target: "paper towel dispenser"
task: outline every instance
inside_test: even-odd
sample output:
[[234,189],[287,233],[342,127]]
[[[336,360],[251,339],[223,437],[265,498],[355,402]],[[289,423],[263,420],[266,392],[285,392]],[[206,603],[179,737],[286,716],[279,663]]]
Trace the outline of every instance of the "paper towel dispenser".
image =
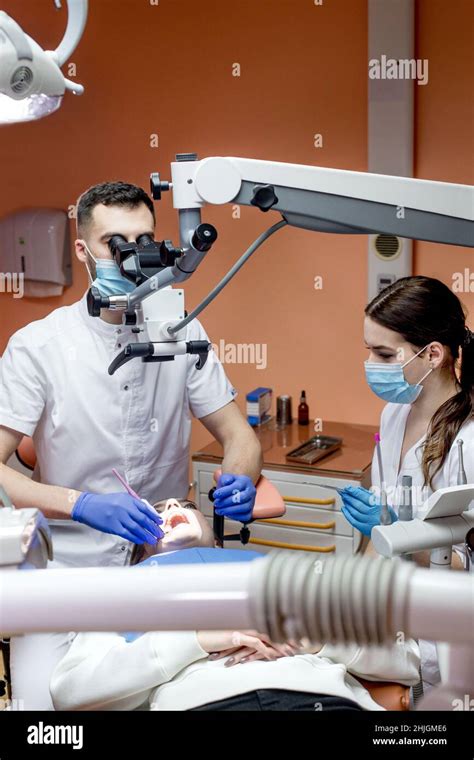
[[23,276],[23,291],[26,296],[40,297],[57,296],[61,295],[64,288],[72,284],[72,272],[71,251],[68,216],[64,210],[44,208],[31,208],[12,213],[0,220],[0,272]]

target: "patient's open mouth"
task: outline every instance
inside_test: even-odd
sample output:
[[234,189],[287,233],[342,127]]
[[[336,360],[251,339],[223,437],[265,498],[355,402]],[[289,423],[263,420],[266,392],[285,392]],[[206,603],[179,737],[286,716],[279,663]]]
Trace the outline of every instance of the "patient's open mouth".
[[169,549],[174,547],[178,548],[182,548],[200,539],[202,535],[202,530],[196,517],[191,510],[184,509],[176,501],[169,499],[162,513],[163,522],[162,529],[165,535],[162,540],[162,544]]
[[171,529],[175,528],[177,525],[182,523],[189,524],[189,522],[186,516],[184,515],[179,514],[175,514],[170,517],[170,518],[167,522],[167,523]]

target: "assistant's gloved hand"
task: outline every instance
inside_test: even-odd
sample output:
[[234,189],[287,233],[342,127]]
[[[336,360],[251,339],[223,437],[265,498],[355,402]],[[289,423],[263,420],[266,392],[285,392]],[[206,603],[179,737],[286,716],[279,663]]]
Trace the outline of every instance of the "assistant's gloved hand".
[[242,475],[222,474],[219,478],[216,489],[214,493],[214,500],[215,510],[217,514],[243,523],[249,522],[252,518],[252,511],[255,503],[256,493],[256,489],[252,481],[248,476]]
[[103,532],[117,535],[136,544],[150,543],[154,544],[165,535],[160,528],[162,520],[158,514],[150,505],[123,492],[107,494],[98,494],[83,492],[75,503],[71,515],[72,519]]
[[[381,502],[374,493],[364,488],[349,486],[339,491],[344,504],[341,510],[348,521],[357,529],[366,536],[370,537],[372,528],[380,523]],[[393,509],[389,506],[389,512],[393,523],[399,518]]]

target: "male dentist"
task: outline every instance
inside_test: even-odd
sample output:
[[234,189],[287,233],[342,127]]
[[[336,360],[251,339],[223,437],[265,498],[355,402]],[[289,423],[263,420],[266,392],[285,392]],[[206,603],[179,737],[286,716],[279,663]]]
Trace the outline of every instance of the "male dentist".
[[[191,415],[198,418],[223,447],[224,458],[215,501],[218,512],[243,522],[250,520],[255,499],[255,484],[261,472],[262,456],[259,441],[234,402],[235,392],[215,355],[200,371],[195,368],[196,356],[178,356],[172,361],[159,363],[129,362],[110,377],[106,369],[123,346],[137,338],[121,321],[121,313],[103,311],[100,318],[89,317],[85,295],[79,302],[55,310],[45,318],[29,324],[12,335],[0,364],[0,480],[17,508],[38,507],[50,521],[53,538],[54,558],[51,567],[126,565],[131,544],[154,543],[162,537],[159,516],[142,502],[119,490],[111,468],[116,467],[144,500],[187,497]],[[134,243],[144,234],[154,236],[155,217],[152,201],[141,188],[121,182],[97,184],[78,199],[76,254],[103,295],[130,291],[135,285],[122,277],[107,244],[114,234]],[[43,677],[31,680],[31,668],[54,666],[62,644],[49,641],[59,634],[37,634],[12,640],[12,683],[15,698],[22,699],[24,709],[51,709]],[[32,480],[5,465],[24,435],[33,436],[38,462]],[[186,328],[186,340],[209,340],[201,324],[195,319]],[[25,643],[35,639],[34,649]]]

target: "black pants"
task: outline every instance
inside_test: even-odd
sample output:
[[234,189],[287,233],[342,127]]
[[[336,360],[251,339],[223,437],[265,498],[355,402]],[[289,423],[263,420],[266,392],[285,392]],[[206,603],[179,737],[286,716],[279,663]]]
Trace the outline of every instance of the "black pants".
[[192,711],[312,711],[330,711],[363,710],[358,704],[345,698],[333,696],[310,693],[276,689],[262,689],[234,696],[230,698],[206,704],[196,708],[192,708]]

